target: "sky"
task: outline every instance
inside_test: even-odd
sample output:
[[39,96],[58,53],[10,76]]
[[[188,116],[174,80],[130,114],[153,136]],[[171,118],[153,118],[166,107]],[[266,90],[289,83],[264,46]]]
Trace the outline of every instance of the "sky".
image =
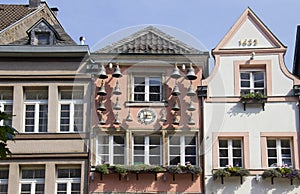
[[[272,32],[287,48],[287,52],[285,56],[285,61],[287,66],[290,71],[292,70],[297,25],[300,24],[300,16],[299,12],[300,4],[300,0],[45,0],[50,7],[56,7],[59,9],[58,16],[59,21],[65,29],[78,44],[79,42],[79,37],[84,36],[88,45],[92,48],[100,41],[117,32],[125,28],[142,25],[158,25],[169,26],[185,32],[199,41],[209,51],[216,47],[221,40],[247,7],[250,7],[255,13]],[[0,0],[0,3],[19,4],[27,4],[30,0]]]

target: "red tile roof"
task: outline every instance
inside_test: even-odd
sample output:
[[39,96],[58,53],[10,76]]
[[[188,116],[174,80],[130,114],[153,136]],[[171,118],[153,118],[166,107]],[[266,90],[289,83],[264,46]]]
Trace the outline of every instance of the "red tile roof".
[[[10,25],[16,22],[24,17],[37,9],[38,8],[29,8],[29,6],[27,5],[16,5],[4,4],[0,4],[0,31],[4,29]],[[4,18],[6,19],[3,19]]]

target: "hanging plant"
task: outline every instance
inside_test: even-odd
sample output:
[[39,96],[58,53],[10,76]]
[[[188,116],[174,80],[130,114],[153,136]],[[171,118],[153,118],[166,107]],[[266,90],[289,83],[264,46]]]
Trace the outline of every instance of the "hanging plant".
[[250,174],[249,170],[240,167],[226,166],[228,167],[217,169],[217,170],[213,172],[213,179],[216,180],[217,178],[221,178],[221,182],[222,184],[224,183],[223,180],[224,177],[236,176],[240,176],[241,177],[240,181],[242,185],[242,177],[245,176],[249,176]]

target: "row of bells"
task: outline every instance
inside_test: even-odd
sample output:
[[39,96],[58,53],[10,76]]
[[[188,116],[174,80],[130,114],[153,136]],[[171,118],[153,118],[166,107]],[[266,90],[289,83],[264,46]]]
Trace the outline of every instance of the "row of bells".
[[[179,121],[177,113],[175,112],[172,124],[175,125],[179,125],[180,123],[180,121]],[[122,122],[119,119],[118,113],[117,112],[114,116],[115,118],[113,124],[118,125]],[[188,125],[195,125],[195,121],[193,119],[192,114],[191,112],[190,117],[188,123]],[[101,125],[105,125],[106,123],[104,119],[104,117],[102,113],[101,112],[101,117],[99,121],[100,126]],[[132,122],[133,120],[131,116],[130,111],[129,111],[127,116],[125,120],[128,122]],[[167,121],[165,113],[163,113],[160,119],[161,122],[165,122]]]
[[[190,80],[194,80],[198,78],[197,77],[195,73],[195,71],[192,65],[192,63],[191,63],[187,73],[186,75],[186,79]],[[180,71],[176,64],[175,65],[175,66],[173,70],[173,74],[172,72],[171,77],[177,79],[181,77]]]
[[[106,90],[105,89],[104,82],[102,79],[102,83],[101,86],[97,92],[97,95],[102,96],[106,96],[107,94]],[[122,93],[119,86],[119,82],[117,81],[112,93],[115,95],[121,95]]]
[[[108,78],[106,71],[106,70],[103,64],[102,63],[100,70],[98,74],[98,76],[100,79],[104,79]],[[120,70],[119,65],[117,65],[113,74],[112,75],[113,77],[118,78],[122,77],[121,71]]]

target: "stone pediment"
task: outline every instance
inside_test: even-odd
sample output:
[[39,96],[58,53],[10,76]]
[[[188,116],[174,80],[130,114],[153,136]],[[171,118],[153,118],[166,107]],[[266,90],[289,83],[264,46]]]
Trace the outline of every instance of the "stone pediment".
[[196,54],[202,52],[188,45],[167,34],[155,27],[149,26],[123,39],[96,51],[96,53],[130,53],[135,54],[133,53],[144,54]]

